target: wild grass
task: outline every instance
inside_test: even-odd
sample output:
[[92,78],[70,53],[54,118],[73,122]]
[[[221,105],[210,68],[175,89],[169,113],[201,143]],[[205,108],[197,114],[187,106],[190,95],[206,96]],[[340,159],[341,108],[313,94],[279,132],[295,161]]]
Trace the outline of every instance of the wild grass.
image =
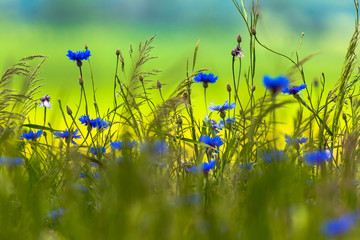
[[[354,29],[338,82],[326,93],[326,73],[316,82],[309,82],[304,72],[307,60],[314,56],[301,57],[302,36],[294,58],[271,49],[261,37],[261,29],[257,29],[259,13],[258,1],[253,1],[250,10],[243,1],[232,0],[244,23],[244,31],[234,42],[236,52],[232,51],[232,80],[226,89],[218,89],[228,93],[228,102],[219,106],[220,110],[208,109],[209,115],[200,119],[196,118],[192,92],[194,88],[204,88],[205,106],[210,106],[206,99],[206,88],[217,88],[216,84],[198,83],[194,78],[210,71],[197,68],[197,56],[201,53],[199,41],[186,64],[183,79],[168,79],[179,83],[175,89],[168,89],[167,85],[156,80],[160,69],[148,69],[147,64],[155,58],[151,55],[155,36],[135,47],[130,45],[129,51],[119,50],[114,51],[114,79],[112,87],[113,103],[98,107],[96,92],[97,80],[92,72],[91,57],[74,61],[74,67],[79,69],[80,102],[64,104],[60,99],[56,102],[52,100],[52,110],[39,107],[39,92],[41,85],[39,70],[46,59],[45,55],[25,58],[5,71],[0,81],[0,197],[0,239],[278,239],[324,239],[328,238],[357,239],[359,232],[359,137],[360,103],[358,91],[357,46],[359,39],[358,1],[354,1],[357,15]],[[277,88],[254,85],[257,61],[256,52],[266,50],[293,63],[288,75],[273,80],[290,79],[289,94],[284,94]],[[280,134],[284,125],[278,110],[286,107],[298,113],[288,137]],[[46,111],[56,111],[68,129],[55,129],[56,123],[47,121]],[[35,124],[29,116],[34,110],[36,119],[43,119],[43,125]],[[22,89],[12,89],[11,81],[22,81]],[[247,36],[250,40],[248,46],[243,46],[241,39]],[[304,90],[295,91],[292,87],[304,84]],[[83,87],[92,84],[92,92],[87,92]],[[94,108],[95,116],[89,116],[89,108]],[[248,49],[244,57],[240,55],[242,48]],[[89,71],[90,80],[84,77],[84,71]],[[31,131],[40,131],[38,135],[27,135]]]

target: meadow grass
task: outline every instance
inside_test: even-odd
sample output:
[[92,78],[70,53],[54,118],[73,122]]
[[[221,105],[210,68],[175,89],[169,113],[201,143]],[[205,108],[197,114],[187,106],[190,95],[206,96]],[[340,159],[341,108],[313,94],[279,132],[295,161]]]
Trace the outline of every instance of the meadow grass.
[[[261,29],[257,29],[258,17],[258,1],[253,1],[252,8],[247,9],[242,1],[232,0],[247,29],[234,39],[234,50],[228,50],[233,79],[223,90],[217,87],[217,74],[197,68],[199,41],[185,67],[184,77],[170,94],[166,85],[156,80],[161,70],[146,67],[155,57],[151,55],[156,35],[138,45],[130,45],[129,50],[114,50],[113,84],[105,87],[93,72],[91,50],[87,46],[79,52],[69,51],[67,55],[78,72],[78,101],[65,106],[61,99],[56,100],[47,95],[38,97],[42,84],[38,74],[47,57],[39,55],[28,57],[6,70],[0,81],[0,223],[2,227],[0,239],[325,239],[329,238],[356,239],[359,232],[358,171],[360,130],[357,124],[360,117],[358,91],[357,46],[359,35],[358,2],[354,0],[356,11],[355,26],[337,84],[329,92],[325,91],[326,73],[317,81],[307,81],[304,67],[311,56],[301,57],[302,36],[294,58],[271,49],[261,37]],[[267,60],[256,58],[258,49],[265,49],[281,59],[286,59],[292,66],[285,75],[274,77],[264,75],[263,80],[264,86],[255,84],[258,62]],[[194,109],[194,91],[197,87],[203,90],[206,116],[199,118]],[[98,86],[111,88],[112,101],[107,106],[99,105],[96,90]],[[291,135],[280,134],[285,125],[283,113],[296,112]],[[209,101],[209,88],[218,88],[218,92],[226,92],[227,102]],[[9,87],[14,80],[22,80],[24,86],[14,90]],[[53,122],[47,119],[48,111],[57,111],[59,117]],[[247,36],[250,44],[245,46],[243,40]],[[53,128],[62,125],[67,129]]]

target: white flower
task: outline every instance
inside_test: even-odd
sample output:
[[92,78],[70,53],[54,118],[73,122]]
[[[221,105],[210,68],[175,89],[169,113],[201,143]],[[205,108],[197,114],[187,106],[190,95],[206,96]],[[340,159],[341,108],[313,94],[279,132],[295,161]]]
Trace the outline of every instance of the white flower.
[[45,95],[44,93],[44,97],[40,98],[40,102],[41,101],[39,105],[39,107],[43,107],[51,109],[50,97],[49,95]]

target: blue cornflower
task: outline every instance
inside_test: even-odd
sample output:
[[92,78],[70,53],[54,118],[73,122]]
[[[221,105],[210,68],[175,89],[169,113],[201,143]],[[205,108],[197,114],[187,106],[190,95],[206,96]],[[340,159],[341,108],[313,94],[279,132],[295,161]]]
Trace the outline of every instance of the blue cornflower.
[[252,164],[250,163],[246,163],[248,164],[239,164],[239,166],[242,170],[243,169],[251,170],[252,166]]
[[211,105],[208,109],[212,111],[210,112],[217,111],[218,111],[223,119],[223,117],[226,117],[221,115],[224,115],[226,110],[230,109],[234,109],[236,107],[235,103],[231,103],[229,104],[227,100],[223,105],[214,105],[214,103],[211,103]]
[[36,133],[30,130],[28,133],[23,133],[22,137],[26,139],[27,140],[34,140],[41,137],[43,130],[40,130],[36,132]]
[[275,149],[270,150],[268,153],[263,153],[263,161],[267,163],[271,163],[277,161],[282,161],[283,159],[284,152],[281,150]]
[[0,158],[0,165],[3,166],[7,166],[12,167],[17,166],[23,164],[23,162],[22,158],[18,157],[17,158],[3,157],[5,158]]
[[79,176],[80,178],[84,178],[93,176],[94,178],[98,178],[99,177],[99,173],[93,174],[92,173],[88,174],[84,171],[83,170]]
[[82,124],[86,125],[84,126],[92,125],[91,122],[90,118],[88,117],[90,116],[83,115],[78,119],[81,123]]
[[337,219],[325,221],[322,225],[321,229],[323,234],[327,237],[336,237],[344,234],[350,231],[356,223],[358,220],[358,214],[347,214],[349,215],[344,215]]
[[220,137],[219,136],[215,136],[214,138],[204,135],[199,138],[199,141],[211,146],[212,147],[214,148],[219,147],[222,145],[223,145],[223,143]]
[[274,78],[270,78],[272,77],[266,75],[266,76],[263,77],[263,83],[267,89],[268,89],[274,94],[283,89],[287,88],[289,84],[289,80],[284,76],[279,76]]
[[99,116],[98,118],[91,120],[91,126],[94,128],[103,129],[101,128],[105,129],[109,127],[109,123],[103,119],[102,120]]
[[331,157],[332,155],[330,150],[318,150],[320,151],[315,151],[307,153],[304,156],[305,161],[309,164],[314,165],[318,165],[326,163]]
[[77,128],[74,132],[70,133],[70,132],[67,128],[66,130],[62,132],[58,131],[55,131],[54,134],[56,137],[57,138],[62,138],[66,140],[68,140],[71,135],[71,141],[74,145],[78,145],[77,144],[73,139],[78,139],[82,137],[80,136],[78,131],[79,131]]
[[282,90],[282,93],[286,94],[286,93],[290,95],[295,95],[299,92],[304,89],[306,89],[306,86],[307,85],[303,84],[299,86],[295,86],[290,88],[287,87]]
[[[236,119],[235,117],[230,117],[229,119],[228,117],[225,121],[225,124],[233,123],[237,120]],[[224,127],[224,122],[222,118],[219,122],[219,125],[221,128]]]
[[106,148],[104,147],[99,147],[97,148],[91,147],[90,152],[91,153],[96,156],[98,153],[104,153],[106,152]]
[[205,116],[205,120],[209,122],[215,133],[216,134],[220,132],[218,131],[223,129],[221,128],[224,126],[222,126],[214,120],[210,120],[208,116]]
[[159,141],[155,141],[154,144],[155,151],[157,154],[161,154],[166,152],[168,148],[168,146],[166,142],[164,141],[163,141],[157,140]]
[[290,145],[294,145],[303,144],[307,142],[308,140],[309,139],[304,137],[300,139],[295,139],[290,137],[289,135],[285,135],[285,142]]
[[66,211],[62,208],[57,209],[59,210],[53,210],[48,213],[48,218],[50,218],[54,220],[56,220],[60,218],[65,212]]
[[86,49],[85,51],[81,51],[73,52],[70,50],[68,50],[68,54],[65,56],[69,57],[70,60],[77,61],[77,63],[82,62],[82,60],[88,60],[88,59],[91,55],[90,50]]
[[209,171],[215,167],[216,163],[216,161],[210,161],[209,163],[205,162],[194,167],[194,166],[190,168],[191,171],[196,173],[197,172],[202,171],[206,173],[210,172]]
[[114,150],[119,150],[123,148],[123,147],[125,148],[129,148],[129,149],[133,148],[136,143],[136,142],[134,139],[132,142],[128,140],[124,140],[123,142],[117,141],[114,142],[112,141],[111,140],[110,147],[111,145]]
[[207,74],[200,72],[199,74],[194,77],[194,81],[197,82],[201,82],[203,83],[203,87],[206,88],[208,87],[208,83],[215,83],[218,78],[218,76],[215,77],[214,74],[211,73]]

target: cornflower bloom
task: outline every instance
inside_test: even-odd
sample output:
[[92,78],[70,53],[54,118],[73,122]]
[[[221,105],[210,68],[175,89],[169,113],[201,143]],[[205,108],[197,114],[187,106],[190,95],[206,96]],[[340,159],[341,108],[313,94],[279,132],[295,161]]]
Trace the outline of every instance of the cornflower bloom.
[[30,130],[28,133],[23,133],[22,137],[26,139],[27,140],[36,140],[36,139],[41,137],[43,130],[40,130],[36,132],[36,133]]
[[307,153],[304,156],[305,161],[309,164],[314,165],[320,165],[325,163],[329,160],[330,160],[332,155],[330,150],[318,150],[320,151],[315,151]]
[[104,147],[99,147],[97,148],[91,147],[90,152],[91,153],[96,156],[97,155],[99,154],[97,153],[101,153],[101,154],[106,152],[106,148]]
[[237,120],[236,119],[235,117],[230,117],[229,119],[228,117],[225,121],[225,123],[224,125],[224,122],[222,118],[219,122],[219,126],[223,127],[226,125],[225,124],[226,124],[233,123]]
[[73,52],[70,50],[68,50],[68,54],[65,56],[69,57],[69,59],[77,62],[77,66],[80,67],[82,66],[82,61],[84,60],[88,60],[88,59],[91,55],[90,50],[86,49],[85,51],[81,51]]
[[287,87],[282,90],[282,93],[292,95],[294,96],[300,92],[301,90],[306,89],[306,85],[304,84],[303,84],[299,86],[295,86],[290,88]]
[[350,231],[358,221],[358,213],[354,213],[356,214],[350,214],[344,215],[337,219],[329,220],[324,222],[321,229],[323,234],[327,237],[331,238],[332,237],[337,237],[346,233]]
[[44,97],[42,97],[40,98],[40,102],[39,107],[43,107],[51,109],[51,105],[50,100],[51,99],[49,95],[45,95],[44,93]]
[[22,158],[18,157],[17,158],[3,157],[4,158],[0,158],[0,166],[6,166],[11,167],[18,166],[22,164],[23,164],[23,162]]
[[133,148],[136,143],[136,142],[134,139],[132,142],[128,140],[124,140],[123,142],[119,141],[114,141],[116,142],[111,141],[110,145],[110,147],[111,145],[114,150],[119,150],[123,148],[127,148],[129,149]]
[[200,171],[204,171],[202,172],[207,173],[216,166],[216,161],[210,161],[209,163],[205,162],[194,167],[194,166],[190,169],[191,171],[196,173]]
[[270,78],[272,77],[266,75],[266,76],[263,77],[263,83],[267,89],[268,89],[273,93],[271,94],[275,94],[279,91],[288,87],[289,83],[289,80],[284,76],[279,76],[274,78]]
[[263,161],[267,163],[271,163],[277,161],[281,162],[284,158],[284,152],[281,150],[276,149],[272,149],[267,153],[263,153]]
[[300,139],[295,139],[290,137],[289,135],[285,135],[285,142],[290,145],[294,145],[303,144],[307,142],[308,140],[309,139],[304,137]]
[[62,138],[66,140],[64,141],[71,141],[74,145],[78,145],[77,144],[74,140],[74,139],[78,139],[82,137],[80,136],[78,131],[80,130],[76,129],[74,132],[70,132],[67,128],[64,132],[58,131],[54,132],[55,138]]
[[236,48],[231,51],[231,55],[234,57],[238,56],[239,58],[243,58],[244,56],[243,52],[242,54],[243,49],[239,46],[241,45],[237,45]]
[[211,105],[208,109],[212,111],[210,112],[218,111],[219,114],[220,112],[220,117],[223,118],[224,118],[226,114],[225,113],[226,110],[230,109],[234,109],[236,107],[235,103],[231,103],[229,104],[227,100],[223,105],[214,105],[214,103],[211,103]]
[[199,138],[199,141],[204,143],[214,148],[219,147],[223,145],[223,143],[220,137],[219,136],[215,136],[214,138],[204,135]]
[[215,83],[218,78],[218,76],[215,77],[213,73],[206,74],[201,72],[199,74],[194,77],[194,81],[197,82],[201,82],[203,83],[203,87],[206,88],[208,87],[208,83]]

